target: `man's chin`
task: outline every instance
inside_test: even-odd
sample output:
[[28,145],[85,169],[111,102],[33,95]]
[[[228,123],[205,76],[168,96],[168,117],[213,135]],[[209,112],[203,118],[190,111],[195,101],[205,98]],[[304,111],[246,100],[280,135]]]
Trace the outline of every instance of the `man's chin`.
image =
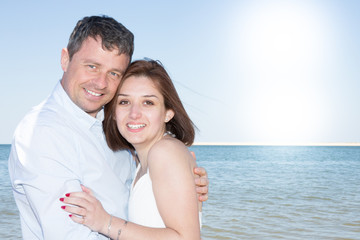
[[98,113],[102,108],[101,106],[101,108],[94,110],[88,110],[90,109],[85,110],[83,109],[86,113],[93,117],[97,117],[96,116]]

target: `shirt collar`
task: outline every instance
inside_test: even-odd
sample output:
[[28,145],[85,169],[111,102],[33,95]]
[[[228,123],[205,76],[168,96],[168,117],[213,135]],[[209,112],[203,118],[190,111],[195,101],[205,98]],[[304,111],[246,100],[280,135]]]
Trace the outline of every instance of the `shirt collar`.
[[61,84],[61,79],[57,84],[54,90],[53,94],[56,100],[56,101],[60,102],[63,107],[75,118],[79,120],[80,124],[83,124],[83,126],[89,128],[87,129],[91,129],[94,125],[96,126],[100,126],[102,125],[102,121],[104,117],[104,113],[103,109],[101,109],[95,118],[90,115],[77,106],[70,98],[63,88]]

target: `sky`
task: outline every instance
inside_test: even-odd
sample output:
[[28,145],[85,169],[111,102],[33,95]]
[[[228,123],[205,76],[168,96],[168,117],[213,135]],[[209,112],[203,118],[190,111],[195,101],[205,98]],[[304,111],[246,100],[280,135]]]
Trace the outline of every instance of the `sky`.
[[28,111],[48,96],[62,76],[60,65],[61,49],[65,47],[76,22],[85,16],[96,15],[107,15],[116,19],[135,34],[135,45],[134,60],[147,57],[161,61],[170,75],[188,113],[198,129],[195,143],[264,143],[268,144],[325,143],[343,142],[348,143],[360,142],[360,1],[340,0],[244,0],[154,1],[96,1],[92,0],[34,1],[15,1],[5,0],[0,3],[0,22],[1,26],[0,49],[0,104],[2,111],[0,126],[0,144],[10,144],[17,124]]

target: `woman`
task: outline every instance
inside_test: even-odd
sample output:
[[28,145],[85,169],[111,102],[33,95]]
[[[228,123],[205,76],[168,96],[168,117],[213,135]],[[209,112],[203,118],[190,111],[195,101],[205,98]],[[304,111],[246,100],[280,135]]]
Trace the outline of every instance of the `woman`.
[[183,106],[172,82],[165,70],[158,62],[141,60],[133,62],[126,71],[118,89],[117,96],[105,108],[104,128],[107,142],[112,150],[129,149],[136,155],[138,163],[136,175],[131,188],[129,203],[129,222],[112,216],[105,211],[99,201],[94,198],[90,190],[83,186],[83,192],[67,194],[64,202],[78,207],[69,206],[63,207],[70,215],[73,221],[80,223],[113,239],[200,239],[200,229],[199,212],[201,208],[198,204],[194,181],[193,168],[196,164],[186,146],[190,146],[194,139],[194,127]]

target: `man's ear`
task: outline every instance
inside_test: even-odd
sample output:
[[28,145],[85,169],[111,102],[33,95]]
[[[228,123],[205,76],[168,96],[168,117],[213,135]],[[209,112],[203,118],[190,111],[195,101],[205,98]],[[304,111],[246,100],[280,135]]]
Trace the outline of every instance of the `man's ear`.
[[68,66],[70,59],[69,54],[67,48],[63,48],[61,52],[61,67],[64,72],[66,72],[68,68]]

